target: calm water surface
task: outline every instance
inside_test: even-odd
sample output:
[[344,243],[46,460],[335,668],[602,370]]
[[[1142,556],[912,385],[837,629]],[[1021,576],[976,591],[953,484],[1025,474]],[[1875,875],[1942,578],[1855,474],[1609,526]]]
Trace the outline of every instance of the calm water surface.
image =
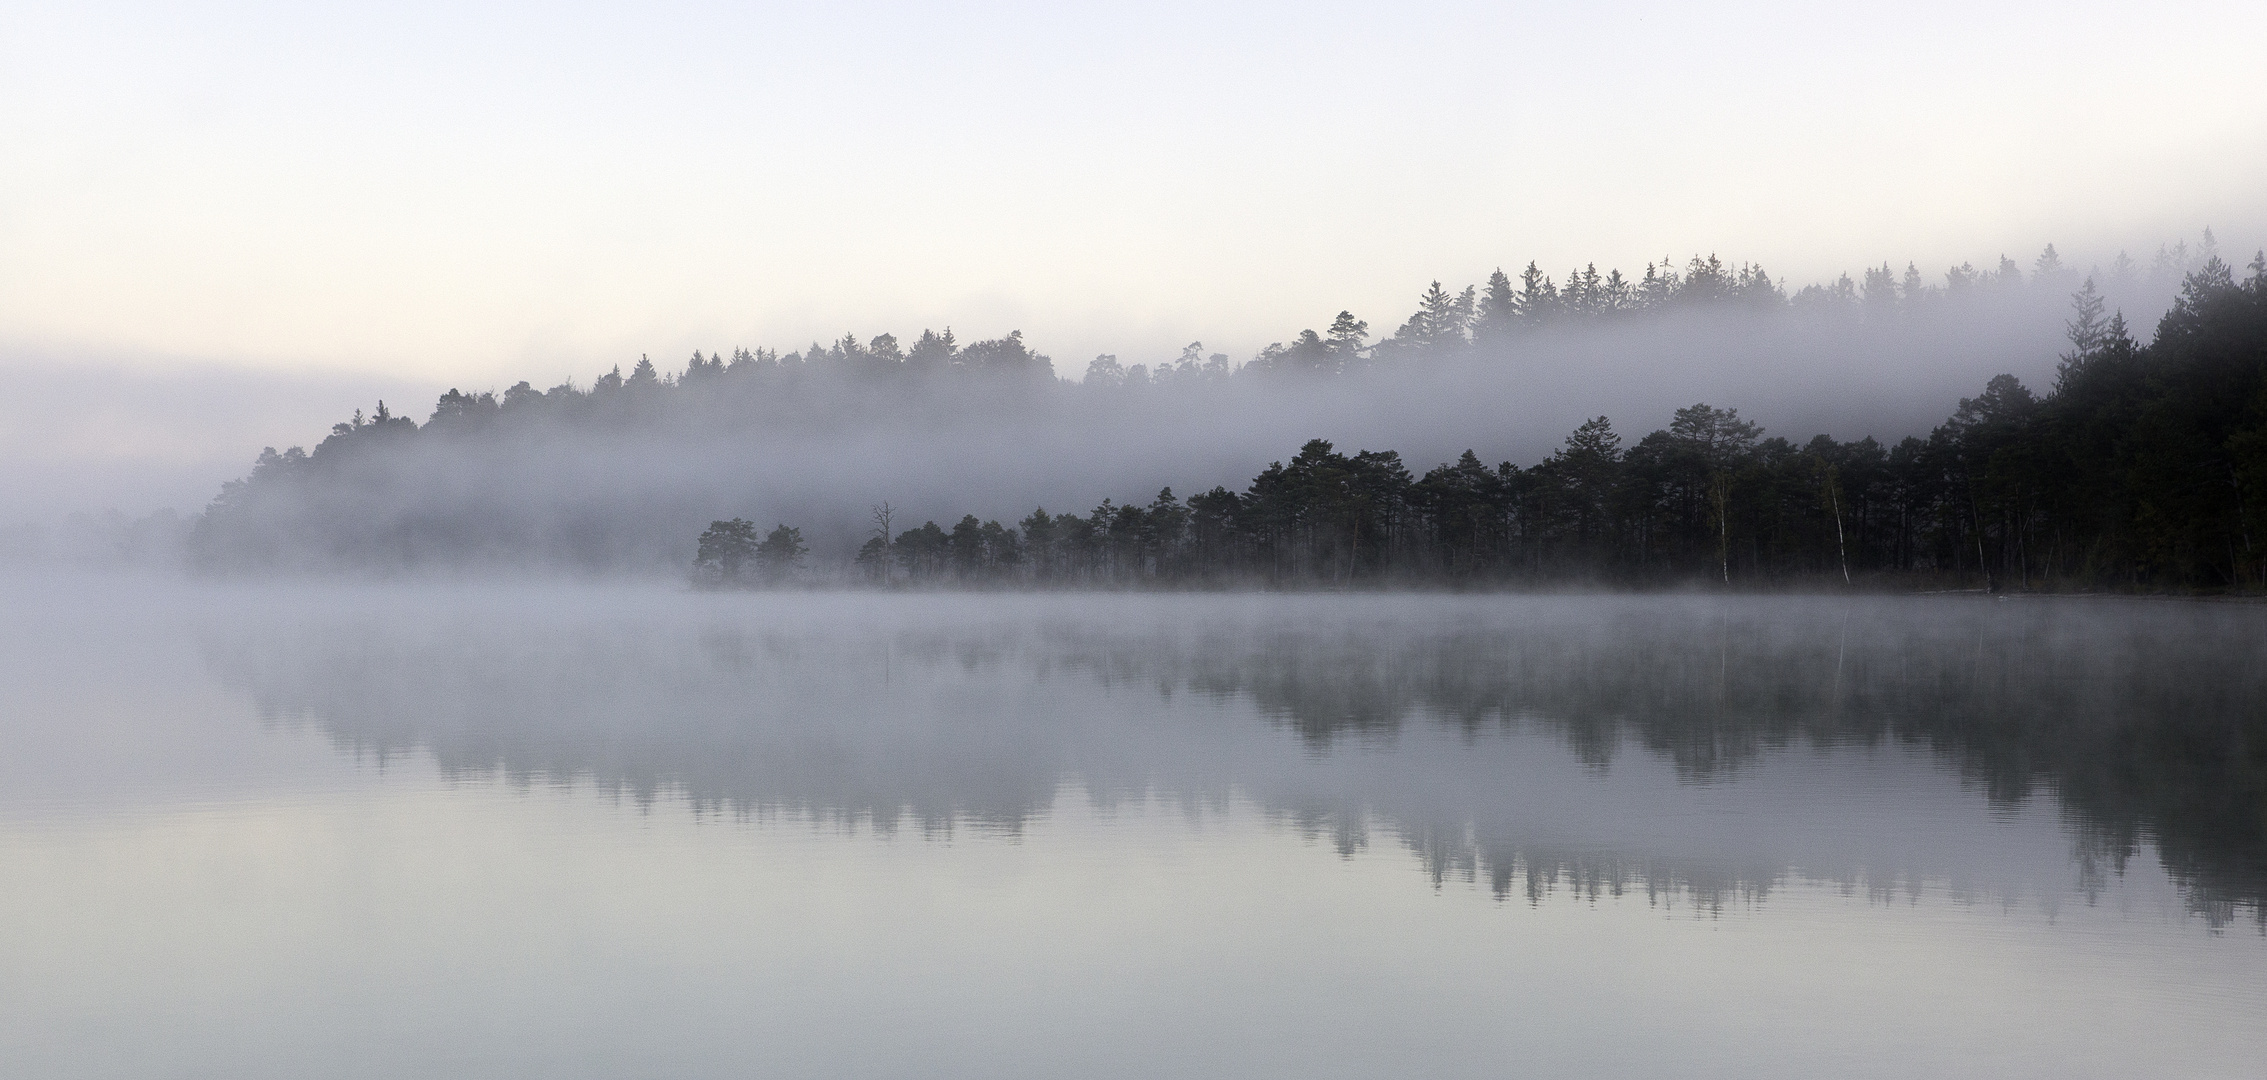
[[2267,1044],[2267,607],[2135,601],[1672,597],[716,596],[608,587],[234,588],[16,577],[0,591],[0,1076],[711,1077],[2094,1076],[2262,1076]]

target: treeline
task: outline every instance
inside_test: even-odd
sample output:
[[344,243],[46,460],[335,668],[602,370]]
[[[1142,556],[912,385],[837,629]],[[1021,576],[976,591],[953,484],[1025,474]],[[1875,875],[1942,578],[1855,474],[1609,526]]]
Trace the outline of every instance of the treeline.
[[[1397,330],[1373,342],[1367,322],[1346,311],[1323,332],[1303,332],[1238,364],[1196,342],[1155,368],[1098,356],[1080,383],[1054,377],[1054,362],[1015,333],[965,344],[950,331],[842,340],[783,355],[767,348],[695,356],[675,374],[642,357],[631,371],[540,390],[524,381],[497,393],[448,390],[423,424],[380,404],[339,424],[313,448],[267,449],[195,519],[186,543],[192,566],[222,572],[414,570],[439,566],[634,571],[683,566],[685,538],[714,516],[758,505],[798,522],[825,556],[847,555],[860,541],[850,490],[887,482],[915,492],[925,518],[946,498],[984,509],[1130,488],[1202,463],[1200,490],[1226,478],[1221,462],[1257,461],[1354,404],[1388,401],[1407,424],[1455,415],[1417,450],[1428,459],[1472,444],[1499,455],[1528,434],[1471,408],[1473,401],[1542,402],[1552,394],[1585,398],[1563,376],[1588,348],[1626,348],[1668,382],[1691,374],[1672,365],[1737,364],[1744,349],[1793,371],[1797,354],[1899,358],[1940,371],[1948,352],[1996,340],[2012,324],[2050,328],[2078,276],[2050,248],[2028,266],[1951,267],[1937,283],[1887,266],[1793,292],[1757,267],[1704,256],[1630,276],[1586,267],[1556,281],[1534,266],[1455,292],[1436,284]],[[1339,559],[1341,580],[1396,574],[1476,580],[1568,573],[1632,580],[1693,572],[1691,545],[1654,510],[1632,511],[1617,480],[1608,508],[1582,512],[1579,542],[1560,542],[1549,522],[1569,496],[1534,479],[1480,481],[1459,466],[1468,523],[1437,526],[1464,539],[1444,569],[1425,569],[1414,504],[1395,503],[1385,550],[1368,534]],[[1323,580],[1325,558],[1280,535],[1256,539],[1246,529],[1195,579]],[[2183,277],[2214,262],[2210,239],[2199,249],[2170,245],[2148,269],[2122,257],[2099,281],[2155,313]],[[1060,580],[1128,581],[1115,539],[1104,556],[1051,548],[1012,573]],[[975,579],[964,556],[940,557],[934,535],[914,537],[906,565],[891,533],[887,574]],[[1790,547],[1742,547],[1737,519],[1718,528],[1718,577],[1788,561],[1793,527],[1776,532]],[[1908,566],[1930,565],[1927,543],[1966,541],[1925,521],[1907,530]],[[1682,459],[1639,443],[1612,451],[1632,475]],[[1148,574],[1185,579],[1186,560],[1171,554]],[[1873,450],[1859,444],[1837,468],[1863,473]],[[1746,450],[1775,455],[1780,444],[1759,437]],[[1728,514],[1747,514],[1756,503],[1732,498]],[[1311,535],[1302,509],[1290,534]],[[1853,573],[1873,563],[1853,549]],[[1245,506],[1239,522],[1270,512]]]
[[[2035,261],[2029,278],[2005,255],[1989,270],[1962,262],[1933,283],[1911,262],[1901,273],[1887,264],[1861,272],[1862,282],[1847,275],[1790,293],[1758,264],[1730,264],[1713,255],[1691,257],[1680,272],[1667,257],[1632,278],[1615,269],[1602,274],[1592,262],[1556,281],[1531,260],[1515,281],[1499,267],[1485,283],[1450,293],[1438,280],[1420,297],[1418,308],[1389,336],[1369,346],[1369,324],[1342,310],[1325,333],[1304,329],[1291,342],[1270,344],[1240,370],[1254,374],[1337,373],[1400,357],[1501,351],[1525,336],[1571,325],[1591,325],[1689,311],[1791,312],[1832,320],[1911,321],[2031,287],[2062,291],[2076,284],[2077,276],[2050,243]],[[2104,276],[2120,291],[2131,292],[2145,280],[2168,291],[2189,268],[2186,242],[2164,246],[2147,274],[2123,252]],[[1193,343],[1176,362],[1146,374],[1151,382],[1183,380],[1224,369],[1226,357],[1215,355],[1208,366],[1197,364]],[[1142,383],[1143,372],[1118,368],[1114,356],[1102,356],[1088,368],[1087,383]],[[2216,242],[2206,229],[2200,260],[2216,256]]]
[[[1435,280],[1397,330],[1374,340],[1370,323],[1345,310],[1323,331],[1308,329],[1261,349],[1242,363],[1193,341],[1174,360],[1124,365],[1114,353],[1095,356],[1076,385],[1058,378],[1053,359],[1030,348],[1020,332],[965,344],[951,330],[925,330],[909,342],[887,333],[863,340],[854,334],[788,352],[762,347],[692,354],[682,370],[669,371],[642,356],[626,376],[618,366],[582,387],[570,379],[546,390],[524,380],[500,392],[448,390],[424,426],[438,434],[461,434],[540,421],[590,427],[650,425],[712,410],[738,419],[790,420],[845,396],[872,408],[876,392],[933,395],[942,387],[965,387],[988,400],[1065,384],[1089,394],[1135,387],[1199,387],[1237,378],[1323,377],[1424,359],[1515,351],[1520,339],[1556,329],[1700,312],[1810,317],[1832,322],[1906,323],[2028,291],[2061,294],[2077,286],[2080,274],[2049,244],[2026,272],[2005,255],[1988,269],[1960,263],[1932,280],[1911,263],[1900,272],[1888,264],[1792,291],[1757,265],[1695,254],[1679,269],[1666,257],[1634,277],[1588,264],[1555,280],[1531,261],[1516,278],[1499,269],[1485,282],[1452,292]],[[2124,254],[2095,277],[2113,296],[2165,295],[2218,252],[2208,229],[2200,245],[2165,244],[2147,267]],[[267,455],[260,461],[270,475],[320,455],[337,440],[389,433],[358,413],[312,453]],[[385,413],[398,429],[417,428],[411,418]]]
[[[2043,398],[2007,374],[1995,378],[1926,438],[1788,441],[1707,403],[1677,410],[1667,426],[1629,442],[1602,416],[1580,425],[1551,458],[1530,467],[1484,463],[1470,452],[1417,475],[1395,451],[1343,452],[1321,439],[1259,473],[1242,492],[1217,487],[1182,500],[1167,487],[1153,499],[1062,515],[1039,509],[1012,526],[967,515],[947,530],[933,521],[897,532],[890,507],[876,508],[874,533],[852,565],[873,583],[1338,587],[1571,583],[1649,585],[1696,579],[1751,584],[1925,575],[1993,588],[2267,589],[2267,306],[2267,254],[2241,283],[2216,255],[2186,277],[2148,346],[2138,344],[2089,278],[2078,291],[2056,384]],[[746,522],[717,522],[702,539],[697,569],[718,584],[745,580],[738,563],[722,559],[722,530],[754,531]]]

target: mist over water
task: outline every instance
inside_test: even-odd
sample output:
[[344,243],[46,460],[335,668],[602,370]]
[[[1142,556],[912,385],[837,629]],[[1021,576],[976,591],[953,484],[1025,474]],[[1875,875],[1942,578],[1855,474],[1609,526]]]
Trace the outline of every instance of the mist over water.
[[1785,1079],[2260,1077],[2267,1054],[2267,177],[2257,72],[2267,4],[1801,5],[924,4],[194,5],[33,0],[0,16],[0,1080],[537,1078],[1454,1080],[1530,1076]]
[[[1,686],[0,855],[4,855],[0,1063],[42,1076],[119,1076],[171,1068],[246,1076],[461,1071],[597,1076],[656,1061],[685,1076],[764,1069],[803,1075],[1146,1075],[1157,1066],[1354,1077],[1421,1061],[1430,1075],[1490,1075],[1506,1054],[1620,1070],[1682,1059],[1699,1075],[1976,1075],[1976,1057],[2015,1047],[2047,1075],[2226,1071],[2260,1052],[2254,1016],[2267,997],[2260,608],[2244,605],[1928,598],[705,594],[632,586],[185,586],[152,580],[7,578]],[[1630,1004],[1631,987],[1666,981],[1741,988]],[[1762,1065],[1728,1045],[1767,1036],[1782,1048]],[[1885,1037],[1861,1064],[1835,1048]]]
[[[2256,1057],[2267,984],[2261,608],[2148,602],[1912,598],[697,594],[634,586],[225,587],[13,577],[6,637],[0,848],[10,866],[0,940],[0,1062],[43,1076],[115,1076],[166,1068],[244,1076],[461,1071],[604,1076],[641,1061],[693,1076],[763,1069],[810,1075],[1149,1075],[1159,1062],[1252,1074],[1369,1075],[1420,1061],[1429,1075],[1492,1075],[1505,1054],[1619,1070],[1682,1059],[1699,1075],[1979,1075],[1975,1062],[2012,1046],[2043,1075],[2223,1074]],[[1741,988],[1630,1003],[1633,989],[1665,981]],[[1780,1048],[1762,1064],[1731,1046],[1766,1036]],[[1884,1039],[1858,1063],[1839,1047]]]
[[[2252,748],[2267,732],[2258,665],[2267,615],[2254,608],[2077,601],[2006,605],[1971,599],[1452,598],[916,599],[853,596],[749,601],[536,602],[534,611],[478,604],[314,617],[211,634],[203,645],[213,672],[278,722],[307,725],[359,760],[428,757],[447,775],[578,786],[758,818],[789,815],[883,830],[1021,829],[1047,815],[1067,783],[1102,805],[1155,798],[1202,808],[1244,798],[1352,848],[1374,828],[1445,872],[1480,873],[1497,893],[1544,890],[1562,873],[1575,888],[1696,893],[1708,905],[1765,894],[1788,877],[2027,896],[2101,887],[2149,847],[2211,925],[2258,920],[2267,890],[2267,836],[2229,805],[2267,806]],[[1937,812],[1946,797],[2013,812],[2051,804],[2072,828],[2080,859],[1967,849],[1960,825]],[[1755,825],[1673,824],[1750,798]]]

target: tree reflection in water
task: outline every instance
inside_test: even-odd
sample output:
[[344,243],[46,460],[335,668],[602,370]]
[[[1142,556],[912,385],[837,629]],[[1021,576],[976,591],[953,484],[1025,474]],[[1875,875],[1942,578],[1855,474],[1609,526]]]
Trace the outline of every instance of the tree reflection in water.
[[[1219,805],[1238,795],[1348,852],[1389,827],[1436,877],[1482,877],[1502,896],[1678,894],[1706,907],[1763,896],[1791,868],[1767,855],[1631,850],[1516,835],[1542,795],[1501,778],[1518,739],[1548,736],[1574,755],[1560,770],[1603,777],[1630,753],[1668,764],[1678,785],[1731,784],[1781,751],[1905,750],[1948,763],[2000,809],[2052,796],[2075,828],[2080,883],[2095,889],[2150,844],[2197,911],[2218,926],[2267,910],[2267,607],[2142,601],[1926,598],[1015,597],[971,600],[793,597],[538,617],[468,607],[415,618],[364,613],[211,634],[211,663],[272,717],[310,720],[355,755],[429,753],[450,776],[502,775],[518,782],[590,782],[644,802],[677,793],[702,812],[799,816],[886,831],[1020,830],[1073,779],[1101,803],[1153,795]],[[1884,867],[1849,866],[1876,891],[1898,887]],[[1236,722],[1254,708],[1274,726]]]

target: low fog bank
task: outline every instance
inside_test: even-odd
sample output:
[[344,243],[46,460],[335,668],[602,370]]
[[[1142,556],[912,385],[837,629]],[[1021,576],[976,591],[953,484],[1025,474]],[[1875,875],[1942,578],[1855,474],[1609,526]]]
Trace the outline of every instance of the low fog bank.
[[[1675,409],[1707,401],[1799,442],[1821,433],[1894,439],[1927,432],[1992,375],[2010,371],[2034,384],[2052,379],[2069,300],[2024,292],[1919,319],[1883,322],[1702,311],[1634,323],[1542,331],[1506,346],[1404,356],[1323,376],[1288,373],[1112,386],[974,380],[909,388],[803,384],[786,396],[710,391],[637,422],[607,425],[534,415],[488,437],[412,440],[343,462],[324,490],[307,495],[309,520],[350,520],[419,534],[399,560],[408,566],[557,564],[588,569],[682,571],[703,526],[723,517],[800,526],[819,564],[839,567],[872,531],[872,506],[891,503],[899,529],[967,514],[1013,522],[1037,507],[1083,513],[1105,499],[1144,504],[1168,486],[1183,497],[1220,485],[1240,491],[1257,472],[1317,437],[1353,449],[1394,450],[1417,473],[1471,449],[1486,463],[1535,464],[1586,419],[1605,414],[1629,440],[1666,425]],[[288,528],[271,530],[276,557],[254,557],[256,566],[293,563]],[[656,389],[686,394],[691,377]]]
[[[340,377],[30,366],[0,438],[28,464],[0,487],[0,557],[77,564],[177,565],[196,548],[205,567],[247,571],[684,573],[703,527],[727,517],[800,527],[819,577],[838,576],[873,530],[872,508],[890,504],[896,529],[971,515],[1013,523],[1036,508],[1084,514],[1104,500],[1145,505],[1167,486],[1183,499],[1219,485],[1240,492],[1258,472],[1319,437],[1343,451],[1394,450],[1415,474],[1472,450],[1484,465],[1530,466],[1550,456],[1579,424],[1604,415],[1627,443],[1669,424],[1673,412],[1704,401],[1792,441],[1923,436],[2002,372],[2042,391],[2053,379],[2080,274],[2047,251],[2028,276],[2004,258],[1998,271],[1956,267],[1940,285],[1884,267],[1789,295],[1759,269],[1696,258],[1685,271],[1631,281],[1572,273],[1562,288],[1531,268],[1515,288],[1505,274],[1459,293],[1435,285],[1406,323],[1389,333],[1342,313],[1325,336],[1308,330],[1242,364],[1193,342],[1178,359],[1053,361],[1015,335],[963,345],[926,332],[908,347],[886,334],[785,355],[761,349],[694,357],[681,373],[647,361],[581,385],[435,388]],[[2096,274],[2109,309],[2124,311],[2141,338],[2200,254],[2184,248]],[[323,465],[285,489],[252,484],[225,530],[194,519],[265,447],[281,452],[251,475],[276,480],[310,448]]]
[[376,398],[427,401],[442,388],[371,372],[260,370],[217,363],[184,363],[158,357],[91,356],[21,343],[0,345],[0,370],[7,371],[8,391],[0,400],[0,450],[11,466],[0,473],[0,561],[87,566],[177,567],[189,523],[210,502],[222,483],[245,475],[247,457],[264,444],[303,441],[316,418],[348,413]]
[[[2004,896],[2100,891],[2150,847],[2204,915],[2223,923],[2267,899],[2267,839],[2258,828],[2267,782],[2243,749],[2262,737],[2261,608],[2220,605],[1921,599],[1116,597],[718,597],[615,590],[337,591],[212,591],[220,601],[191,621],[212,672],[279,723],[310,725],[359,759],[428,755],[448,774],[578,784],[755,817],[790,816],[889,830],[1022,829],[1072,784],[1104,806],[1158,798],[1199,809],[1244,799],[1348,851],[1383,838],[1409,847],[1433,874],[1473,874],[1502,894],[1541,889],[1666,891],[1711,903],[1764,896],[1788,876]],[[2012,830],[2016,812],[2050,799],[2063,816],[2031,815],[2039,830]]]

